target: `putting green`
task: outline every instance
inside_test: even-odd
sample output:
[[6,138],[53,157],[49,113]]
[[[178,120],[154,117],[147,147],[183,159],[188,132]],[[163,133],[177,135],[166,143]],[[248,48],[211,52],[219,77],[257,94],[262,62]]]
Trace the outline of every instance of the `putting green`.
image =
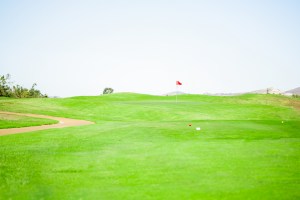
[[[179,97],[179,102],[175,104],[174,97],[165,97],[125,93],[94,97],[78,97],[59,99],[0,99],[0,110],[47,115],[94,121],[93,125],[44,130],[31,133],[4,136],[0,138],[0,199],[171,199],[299,199],[300,141],[299,135],[300,125],[300,100],[287,97],[274,95],[246,95],[231,97],[217,97],[197,95],[184,95]],[[201,131],[196,131],[196,127],[201,127]]]

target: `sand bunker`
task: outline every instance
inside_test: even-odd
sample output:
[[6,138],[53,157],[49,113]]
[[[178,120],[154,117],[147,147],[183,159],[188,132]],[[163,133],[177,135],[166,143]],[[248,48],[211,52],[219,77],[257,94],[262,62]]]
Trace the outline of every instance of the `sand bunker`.
[[11,134],[21,133],[47,129],[56,128],[61,128],[75,126],[79,126],[93,124],[95,123],[93,122],[83,120],[71,119],[67,118],[55,117],[43,115],[33,114],[20,113],[8,112],[0,111],[0,113],[5,114],[9,114],[25,116],[32,117],[40,118],[44,118],[56,120],[59,122],[57,124],[47,125],[35,126],[18,128],[0,129],[0,136]]

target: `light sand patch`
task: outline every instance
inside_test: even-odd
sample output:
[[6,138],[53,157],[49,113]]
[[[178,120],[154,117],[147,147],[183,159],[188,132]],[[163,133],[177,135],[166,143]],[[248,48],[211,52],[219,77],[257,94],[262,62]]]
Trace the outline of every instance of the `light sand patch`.
[[57,117],[43,115],[33,114],[18,113],[10,112],[0,111],[1,114],[10,114],[24,116],[40,118],[43,118],[56,120],[60,123],[49,125],[34,126],[28,127],[16,128],[0,129],[0,136],[11,134],[21,133],[47,129],[56,128],[61,128],[74,126],[78,126],[94,124],[94,122],[89,122],[91,121],[73,119]]

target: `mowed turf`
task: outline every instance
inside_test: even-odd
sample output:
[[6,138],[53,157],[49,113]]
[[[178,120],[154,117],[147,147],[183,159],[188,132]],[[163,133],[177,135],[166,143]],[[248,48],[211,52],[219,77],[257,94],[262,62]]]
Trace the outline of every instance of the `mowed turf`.
[[[94,121],[95,125],[46,130],[0,137],[0,199],[171,199],[300,199],[300,194],[300,100],[292,98],[274,95],[247,95],[228,97],[218,97],[198,95],[187,95],[179,96],[179,102],[175,103],[174,97],[165,97],[125,93],[94,97],[78,97],[59,99],[0,99],[0,110],[41,114]],[[196,131],[195,127],[201,127],[201,131]]]
[[0,113],[0,129],[13,128],[26,127],[33,126],[46,125],[58,123],[58,121],[49,119],[36,118],[24,116],[22,116],[11,114],[6,114]]

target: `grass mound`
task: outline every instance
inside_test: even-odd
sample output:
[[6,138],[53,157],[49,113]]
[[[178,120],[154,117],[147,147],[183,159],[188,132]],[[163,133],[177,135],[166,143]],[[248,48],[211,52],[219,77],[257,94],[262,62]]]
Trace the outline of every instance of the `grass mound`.
[[[300,123],[299,100],[277,95],[247,95],[228,97],[218,97],[198,95],[180,95],[178,104],[173,97],[166,97],[127,93],[91,97],[76,97],[60,99],[0,99],[0,110],[19,112],[26,112],[94,121],[97,124],[86,126],[44,130],[31,133],[4,136],[0,138],[0,199],[159,199],[299,199],[300,159],[299,137]],[[196,131],[195,127],[201,127],[201,131]]]

